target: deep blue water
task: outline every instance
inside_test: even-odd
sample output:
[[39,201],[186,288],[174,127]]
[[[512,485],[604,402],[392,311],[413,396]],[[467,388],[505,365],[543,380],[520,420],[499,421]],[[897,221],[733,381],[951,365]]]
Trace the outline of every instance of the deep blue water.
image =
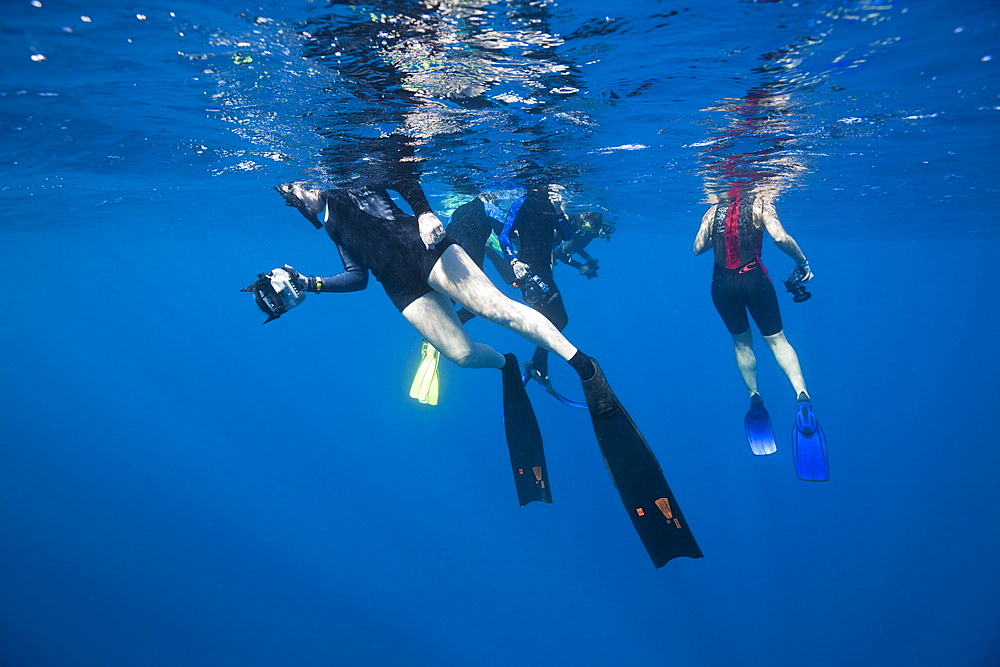
[[[0,49],[1,256],[7,269],[0,336],[0,665],[993,665],[1000,662],[1000,527],[995,516],[997,364],[997,154],[1000,125],[1000,8],[989,2],[616,2],[279,3],[6,2]],[[311,274],[339,270],[335,249],[270,190],[287,180],[337,181],[364,167],[364,145],[397,130],[416,138],[426,189],[443,216],[475,188],[508,187],[541,173],[566,186],[570,210],[600,209],[619,224],[612,242],[591,248],[603,267],[596,281],[556,270],[571,316],[569,339],[598,358],[656,453],[706,556],[653,569],[608,478],[586,416],[530,387],[545,439],[555,504],[517,507],[501,424],[497,373],[442,366],[442,403],[428,408],[406,397],[421,342],[374,284],[365,293],[319,296],[267,327],[243,288],[257,272],[288,262]],[[710,259],[689,252],[707,198],[733,179],[751,179],[777,190],[780,218],[806,251],[817,276],[804,305],[780,294],[786,333],[798,352],[830,446],[831,482],[797,481],[789,452],[795,397],[758,338],[759,376],[779,441],[775,456],[752,457],[741,429],[746,400],[726,332],[709,300]],[[528,343],[476,320],[468,326],[478,339],[526,357]],[[771,245],[763,260],[779,278],[792,264]],[[553,364],[554,382],[576,397],[569,369]]]

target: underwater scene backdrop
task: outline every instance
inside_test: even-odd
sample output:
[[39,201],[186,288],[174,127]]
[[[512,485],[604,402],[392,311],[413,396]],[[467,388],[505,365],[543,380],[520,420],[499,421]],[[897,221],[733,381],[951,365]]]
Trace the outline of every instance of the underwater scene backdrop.
[[[1000,662],[1000,522],[996,521],[997,305],[1000,6],[986,1],[621,1],[177,2],[8,0],[0,29],[0,257],[6,270],[0,343],[0,664],[9,665],[994,665]],[[271,189],[288,180],[340,186],[385,158],[386,137],[406,137],[430,200],[443,219],[480,190],[509,195],[534,178],[559,184],[569,212],[598,211],[617,226],[609,241],[590,244],[601,271],[590,281],[565,265],[555,270],[570,315],[568,338],[599,359],[660,462],[706,557],[653,567],[634,532],[600,456],[587,415],[528,386],[544,435],[554,503],[518,507],[499,414],[500,376],[442,363],[440,404],[423,406],[406,395],[420,356],[420,340],[374,283],[364,293],[320,295],[268,326],[244,288],[258,273],[285,263],[322,276],[341,270],[335,248]],[[741,423],[748,404],[727,332],[710,301],[711,259],[690,253],[706,205],[736,182],[776,195],[778,214],[812,264],[811,300],[795,304],[779,283],[794,264],[768,242],[763,252],[829,444],[831,480],[818,484],[796,480],[789,447],[796,397],[757,336],[760,386],[774,421],[778,452],[752,456]],[[505,330],[474,319],[468,326],[475,338],[527,358],[532,346]],[[552,362],[553,383],[572,399],[582,397],[570,368]]]

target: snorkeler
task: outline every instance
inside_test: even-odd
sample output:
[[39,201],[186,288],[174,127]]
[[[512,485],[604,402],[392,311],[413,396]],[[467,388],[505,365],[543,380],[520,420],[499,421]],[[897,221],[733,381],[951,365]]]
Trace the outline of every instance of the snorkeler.
[[[488,193],[481,193],[455,210],[446,229],[447,237],[459,244],[479,268],[483,269],[487,256],[498,271],[505,283],[512,284],[515,280],[511,266],[491,244],[502,229],[502,215],[495,205],[493,197]],[[437,405],[439,397],[440,374],[439,370],[440,352],[430,343],[424,339],[421,344],[421,360],[411,384],[409,395],[423,404]],[[457,313],[459,320],[463,325],[476,315],[462,306]]]
[[[574,232],[562,210],[553,201],[557,195],[550,187],[528,188],[527,193],[512,203],[505,218],[499,241],[504,254],[511,265],[524,301],[544,316],[561,332],[569,322],[563,298],[554,280],[553,271],[554,254],[553,245],[556,240],[570,241]],[[539,345],[525,368],[534,378],[548,380],[548,351]],[[513,245],[516,236],[517,248]]]
[[[600,212],[588,211],[582,213],[569,216],[569,221],[573,231],[573,237],[558,244],[554,251],[554,258],[576,269],[589,279],[596,278],[599,265],[598,260],[586,252],[585,248],[589,243],[597,238],[602,238],[606,241],[611,241],[610,237],[615,228],[613,223],[604,219]],[[582,262],[573,258],[573,254],[583,258]]]
[[802,479],[822,482],[829,478],[825,439],[813,412],[810,398],[796,352],[785,337],[775,289],[761,261],[762,238],[765,230],[776,246],[795,261],[796,267],[786,285],[789,291],[799,290],[795,300],[800,301],[809,297],[802,284],[814,278],[808,261],[797,243],[784,229],[777,216],[772,196],[745,194],[744,186],[733,184],[725,200],[711,205],[704,215],[694,242],[693,252],[698,256],[712,247],[715,259],[712,283],[712,301],[733,338],[737,364],[750,396],[751,406],[745,420],[747,436],[754,455],[767,455],[776,451],[770,420],[757,387],[756,360],[747,312],[752,316],[762,336],[796,393],[798,411],[793,437],[793,452],[797,475]]
[[[456,209],[447,228],[448,237],[458,242],[481,269],[488,256],[505,282],[521,289],[524,302],[542,313],[562,332],[569,321],[564,302],[552,275],[554,259],[559,260],[577,269],[581,275],[591,278],[597,277],[598,261],[584,250],[595,237],[609,240],[615,226],[604,221],[601,213],[589,212],[566,217],[561,208],[561,199],[555,186],[531,190],[513,202],[506,216],[501,214],[491,193],[483,193]],[[438,399],[439,373],[439,353],[425,340],[421,346],[421,361],[411,385],[410,396],[421,402],[435,405]],[[586,404],[567,399],[553,387],[548,374],[548,351],[538,346],[531,361],[525,363],[524,381],[534,380],[559,401],[571,407],[586,408]],[[474,316],[464,308],[457,313],[463,324]],[[581,257],[584,261],[576,260],[573,255]]]
[[[501,369],[507,437],[520,504],[537,500],[552,502],[540,433],[522,381],[516,357],[472,340],[453,309],[452,300],[482,318],[503,326],[565,359],[580,376],[598,443],[617,488],[636,529],[657,568],[678,555],[698,558],[702,555],[678,507],[652,451],[616,397],[597,362],[572,345],[544,315],[504,296],[461,247],[448,237],[416,180],[403,179],[370,187],[329,190],[310,189],[296,183],[285,184],[275,189],[318,228],[324,228],[337,247],[346,270],[330,277],[303,276],[287,265],[263,275],[245,291],[252,291],[269,321],[300,304],[308,293],[359,291],[367,287],[369,272],[376,277],[395,306],[413,327],[449,360],[462,367]],[[413,210],[413,216],[403,212],[385,190],[396,190]]]

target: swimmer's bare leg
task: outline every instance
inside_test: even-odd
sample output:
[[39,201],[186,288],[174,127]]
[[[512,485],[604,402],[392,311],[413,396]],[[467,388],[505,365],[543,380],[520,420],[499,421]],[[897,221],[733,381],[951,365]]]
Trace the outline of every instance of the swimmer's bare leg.
[[500,325],[522,336],[537,346],[545,348],[569,362],[578,351],[545,316],[526,305],[510,299],[495,286],[460,246],[453,245],[445,250],[428,277],[428,284],[438,292],[452,299],[480,317]]
[[460,367],[502,369],[505,362],[504,356],[490,346],[472,341],[466,328],[462,326],[450,300],[439,292],[432,291],[415,300],[402,310],[402,314],[420,334],[448,359]]
[[779,366],[789,379],[797,395],[804,393],[809,396],[797,354],[794,349],[787,340],[782,330],[772,336],[762,336],[771,350]]
[[740,334],[732,334],[734,345],[734,349],[736,360],[740,373],[748,390],[751,395],[758,393],[756,373],[757,363],[753,347],[752,331],[748,327],[747,331]]

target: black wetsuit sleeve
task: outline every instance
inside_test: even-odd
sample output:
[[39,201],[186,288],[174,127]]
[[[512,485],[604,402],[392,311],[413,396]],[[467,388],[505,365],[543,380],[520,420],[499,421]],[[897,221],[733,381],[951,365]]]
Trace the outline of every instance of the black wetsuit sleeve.
[[307,290],[313,292],[348,292],[364,290],[367,286],[369,278],[369,270],[363,263],[355,259],[342,247],[338,245],[337,247],[344,265],[345,271],[328,277],[309,276],[307,280]]
[[401,178],[392,182],[389,187],[399,193],[413,211],[413,216],[418,217],[425,212],[432,212],[432,209],[420,184],[417,180],[410,178]]

